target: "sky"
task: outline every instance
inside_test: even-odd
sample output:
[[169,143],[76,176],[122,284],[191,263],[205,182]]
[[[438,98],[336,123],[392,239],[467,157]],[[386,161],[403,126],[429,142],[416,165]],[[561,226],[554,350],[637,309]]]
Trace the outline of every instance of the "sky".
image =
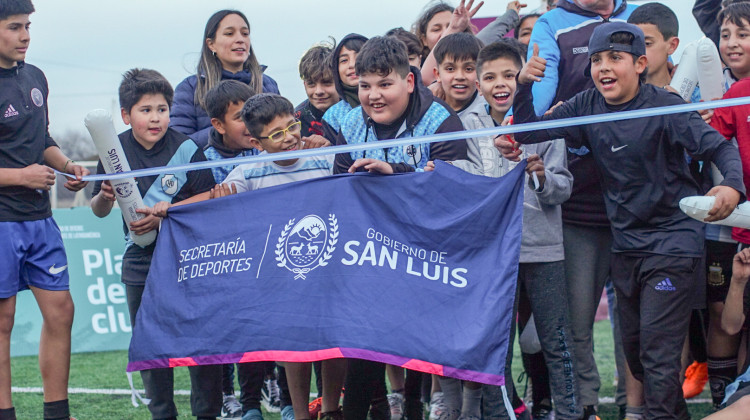
[[[151,68],[160,71],[174,86],[195,71],[206,21],[215,11],[226,8],[241,10],[248,17],[251,27],[251,43],[260,62],[268,66],[266,73],[277,81],[282,94],[296,104],[306,98],[298,72],[299,59],[309,47],[331,36],[338,40],[352,31],[368,36],[381,35],[391,28],[401,26],[408,30],[428,2],[420,0],[354,0],[343,2],[339,0],[211,1],[161,0],[34,0],[36,11],[31,17],[31,42],[26,61],[39,67],[45,72],[49,83],[50,130],[53,136],[72,131],[85,133],[83,122],[86,113],[97,108],[107,109],[114,115],[115,127],[118,132],[126,128],[119,116],[117,89],[123,73],[133,67]],[[674,10],[680,22],[681,47],[673,57],[678,62],[683,46],[703,35],[691,15],[692,2],[685,0],[665,0],[661,2]],[[475,17],[497,16],[505,12],[508,0],[487,0]],[[522,12],[535,10],[542,3],[538,0],[529,0]],[[447,0],[455,6],[459,0]],[[642,4],[646,1],[630,1],[635,4]]]

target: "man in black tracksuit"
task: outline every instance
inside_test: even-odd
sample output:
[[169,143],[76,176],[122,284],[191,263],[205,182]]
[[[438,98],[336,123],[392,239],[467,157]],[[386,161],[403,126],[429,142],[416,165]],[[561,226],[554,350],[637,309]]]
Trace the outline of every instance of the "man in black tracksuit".
[[[714,220],[726,217],[745,194],[738,151],[718,133],[704,123],[698,113],[692,112],[521,133],[514,136],[519,143],[533,143],[564,137],[569,147],[590,149],[602,181],[607,215],[611,223],[613,235],[611,274],[617,293],[625,353],[634,376],[643,382],[647,418],[688,418],[679,380],[680,356],[690,317],[694,292],[702,280],[695,273],[700,272],[704,238],[703,225],[680,211],[678,203],[682,197],[700,195],[700,188],[691,176],[685,157],[686,152],[698,159],[710,160],[718,166],[725,178],[721,185],[708,193],[716,196],[718,210],[711,213]],[[516,124],[680,104],[685,103],[679,96],[640,81],[647,64],[643,31],[633,25],[618,22],[604,24],[596,28],[589,43],[590,72],[597,88],[582,92],[555,109],[551,115],[539,118],[534,113],[531,90],[532,82],[543,78],[546,62],[535,54],[517,77],[519,82],[513,106]],[[496,142],[505,154],[510,151],[509,145]]]

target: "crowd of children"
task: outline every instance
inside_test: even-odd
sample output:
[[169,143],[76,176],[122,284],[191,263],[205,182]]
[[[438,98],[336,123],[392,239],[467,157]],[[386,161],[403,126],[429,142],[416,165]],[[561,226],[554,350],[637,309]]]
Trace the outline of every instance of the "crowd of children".
[[[228,165],[178,174],[178,189],[166,188],[161,174],[137,179],[145,206],[142,219],[123,226],[127,244],[121,265],[131,323],[135,322],[155,246],[137,247],[128,236],[157,230],[171,207],[312,178],[365,171],[382,174],[431,171],[439,159],[473,174],[502,178],[522,160],[526,161],[521,249],[510,343],[518,330],[523,366],[532,383],[531,398],[524,401],[513,386],[511,351],[505,365],[507,389],[423,373],[360,359],[333,359],[314,364],[320,400],[309,404],[312,363],[272,362],[190,366],[192,414],[199,419],[232,418],[263,420],[262,406],[287,420],[326,419],[505,419],[597,419],[600,380],[593,354],[593,319],[604,287],[613,288],[613,326],[618,357],[620,419],[689,419],[685,398],[700,392],[705,382],[693,389],[697,376],[707,376],[716,410],[711,419],[749,418],[750,386],[747,328],[750,231],[709,226],[688,217],[677,205],[682,197],[708,194],[716,199],[707,221],[725,219],[745,198],[750,175],[750,105],[519,133],[240,165]],[[118,136],[132,170],[146,168],[426,135],[681,104],[685,102],[669,86],[675,66],[670,58],[679,45],[677,16],[657,1],[636,7],[625,0],[549,0],[546,7],[525,15],[521,1],[509,1],[507,11],[478,32],[470,20],[484,4],[461,0],[455,8],[444,2],[430,3],[409,32],[401,27],[370,38],[355,33],[311,47],[299,60],[299,73],[308,98],[296,107],[282,96],[252,50],[249,21],[239,10],[220,10],[207,20],[197,72],[173,88],[158,71],[147,69],[128,69],[119,87],[121,118],[131,128]],[[17,291],[31,288],[44,317],[40,353],[45,419],[71,419],[67,396],[73,305],[61,236],[51,214],[48,191],[55,180],[54,170],[73,175],[65,187],[80,191],[88,171],[64,155],[47,132],[47,84],[42,71],[25,62],[31,0],[0,0],[0,106],[6,112],[0,126],[0,232],[12,240],[0,245],[4,269],[0,276],[0,420],[16,419],[11,397],[10,342]],[[728,99],[750,94],[750,1],[697,1],[696,16],[713,6]],[[153,419],[177,419],[171,368],[140,371]],[[109,181],[95,183],[90,209],[99,217],[108,216],[117,198]],[[234,372],[239,382],[240,399],[235,398]]]

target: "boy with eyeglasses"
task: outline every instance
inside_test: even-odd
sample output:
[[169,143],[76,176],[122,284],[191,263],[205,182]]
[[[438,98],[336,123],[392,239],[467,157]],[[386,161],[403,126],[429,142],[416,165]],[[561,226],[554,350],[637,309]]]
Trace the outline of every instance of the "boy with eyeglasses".
[[[301,158],[253,163],[240,165],[230,172],[220,187],[194,197],[176,205],[205,200],[211,198],[325,176],[332,175],[334,155]],[[252,97],[245,102],[241,111],[241,116],[251,137],[249,142],[262,153],[275,153],[298,150],[304,148],[301,136],[301,122],[295,118],[294,106],[285,98],[276,94],[263,93]],[[341,389],[343,385],[346,359],[333,359],[324,361],[322,365],[323,385],[323,394],[321,419],[343,419],[338,408]],[[284,363],[295,419],[309,419],[308,408],[310,386],[311,363]],[[161,217],[166,216],[166,211],[173,205],[162,201],[152,208],[143,211]]]

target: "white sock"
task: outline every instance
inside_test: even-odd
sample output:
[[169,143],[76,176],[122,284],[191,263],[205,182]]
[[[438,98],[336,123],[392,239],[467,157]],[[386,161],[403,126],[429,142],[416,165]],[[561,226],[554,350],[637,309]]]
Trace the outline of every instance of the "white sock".
[[457,379],[446,377],[438,377],[443,394],[443,399],[447,412],[455,411],[456,415],[461,412],[462,395],[461,391],[462,391],[461,381]]

